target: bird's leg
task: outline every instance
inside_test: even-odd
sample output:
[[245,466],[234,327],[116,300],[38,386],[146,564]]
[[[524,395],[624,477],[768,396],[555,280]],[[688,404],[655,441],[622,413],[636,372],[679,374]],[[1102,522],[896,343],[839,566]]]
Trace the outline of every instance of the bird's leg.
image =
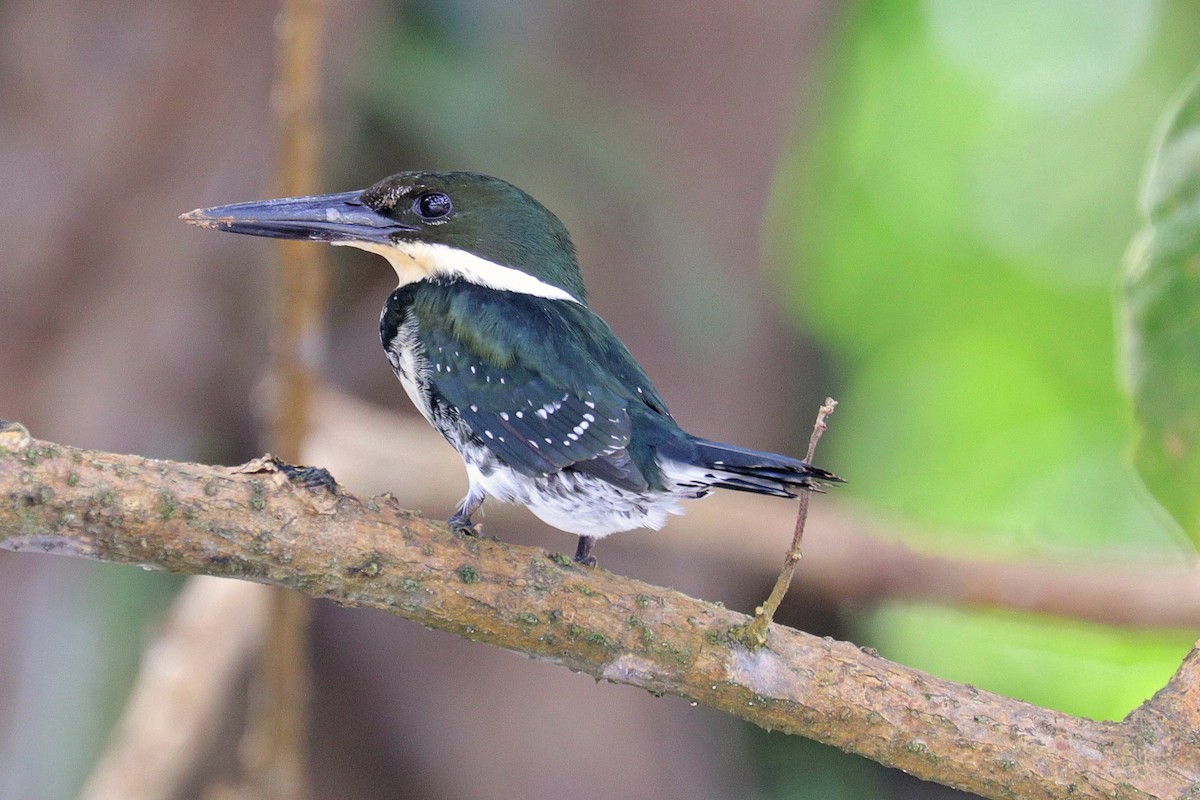
[[474,536],[479,536],[482,532],[470,519],[471,515],[481,506],[487,494],[481,489],[473,485],[469,489],[468,493],[459,504],[459,510],[446,522],[452,530]]
[[593,567],[597,565],[597,561],[595,557],[590,554],[596,538],[580,535],[576,552],[573,561],[582,565]]

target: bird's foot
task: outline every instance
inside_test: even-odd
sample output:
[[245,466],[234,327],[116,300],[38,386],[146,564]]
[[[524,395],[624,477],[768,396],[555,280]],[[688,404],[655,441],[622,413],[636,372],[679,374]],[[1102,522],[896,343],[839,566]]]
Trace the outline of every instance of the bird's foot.
[[336,494],[337,488],[337,483],[330,473],[324,468],[292,465],[284,463],[279,463],[278,468],[290,481],[306,489],[322,489]]
[[581,536],[580,535],[576,553],[572,561],[583,566],[592,567],[597,566],[597,559],[591,555],[591,550],[595,542],[595,537]]
[[481,527],[471,521],[469,514],[460,512],[455,514],[446,521],[452,531],[462,533],[471,536],[479,537],[483,535]]
[[482,527],[471,522],[471,515],[480,508],[486,496],[482,489],[472,485],[467,495],[459,504],[457,512],[447,520],[447,524],[453,531],[463,533],[470,536],[479,537],[483,536]]

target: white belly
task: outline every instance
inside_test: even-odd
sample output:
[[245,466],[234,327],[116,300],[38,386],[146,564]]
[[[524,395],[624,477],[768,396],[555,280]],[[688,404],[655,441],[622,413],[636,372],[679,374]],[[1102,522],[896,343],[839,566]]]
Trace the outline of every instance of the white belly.
[[531,478],[498,464],[486,471],[468,461],[467,470],[472,487],[479,486],[491,497],[504,502],[525,505],[536,516],[551,526],[570,533],[598,538],[614,533],[639,528],[661,529],[669,514],[683,514],[678,497],[663,493],[637,493],[621,489],[592,476],[567,470],[538,478]]

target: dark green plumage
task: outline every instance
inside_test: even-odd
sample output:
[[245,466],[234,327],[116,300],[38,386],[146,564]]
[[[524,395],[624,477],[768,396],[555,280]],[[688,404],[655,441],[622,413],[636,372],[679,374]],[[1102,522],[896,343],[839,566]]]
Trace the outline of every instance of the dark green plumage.
[[[381,340],[391,343],[409,313],[416,321],[418,342],[430,363],[428,378],[433,402],[453,409],[511,467],[531,476],[599,459],[603,462],[581,467],[610,475],[628,489],[664,488],[650,441],[674,450],[687,447],[687,437],[675,424],[665,404],[647,376],[605,322],[582,305],[510,293],[500,293],[458,280],[418,282],[398,288],[389,299],[381,320]],[[538,413],[552,404],[562,404],[564,413]],[[581,420],[586,429],[571,436]]]

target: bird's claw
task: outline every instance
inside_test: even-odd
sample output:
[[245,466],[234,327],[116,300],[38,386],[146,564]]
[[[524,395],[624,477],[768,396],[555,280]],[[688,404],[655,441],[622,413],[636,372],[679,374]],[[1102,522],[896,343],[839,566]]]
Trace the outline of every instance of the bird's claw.
[[470,536],[478,537],[482,537],[482,530],[480,526],[472,522],[469,516],[460,514],[455,514],[446,522],[452,531]]
[[336,495],[337,489],[337,482],[325,468],[305,466],[298,466],[280,462],[278,468],[290,481],[306,489],[323,489]]

